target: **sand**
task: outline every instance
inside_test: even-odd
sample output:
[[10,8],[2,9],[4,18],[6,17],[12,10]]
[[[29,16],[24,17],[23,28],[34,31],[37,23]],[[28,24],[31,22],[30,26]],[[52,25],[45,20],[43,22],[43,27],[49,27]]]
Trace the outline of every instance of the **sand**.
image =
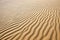
[[60,0],[0,0],[0,40],[60,40],[60,2],[59,4]]

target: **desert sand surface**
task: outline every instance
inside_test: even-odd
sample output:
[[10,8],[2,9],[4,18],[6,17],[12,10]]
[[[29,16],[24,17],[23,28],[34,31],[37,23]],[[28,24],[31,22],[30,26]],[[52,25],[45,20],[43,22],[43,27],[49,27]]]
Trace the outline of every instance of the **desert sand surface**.
[[60,40],[60,0],[0,0],[0,40]]

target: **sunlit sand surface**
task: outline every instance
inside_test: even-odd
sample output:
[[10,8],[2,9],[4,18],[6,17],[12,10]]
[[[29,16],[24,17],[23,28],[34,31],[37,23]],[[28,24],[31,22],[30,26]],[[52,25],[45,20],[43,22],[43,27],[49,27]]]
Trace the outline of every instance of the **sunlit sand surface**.
[[60,0],[0,0],[0,40],[60,40]]

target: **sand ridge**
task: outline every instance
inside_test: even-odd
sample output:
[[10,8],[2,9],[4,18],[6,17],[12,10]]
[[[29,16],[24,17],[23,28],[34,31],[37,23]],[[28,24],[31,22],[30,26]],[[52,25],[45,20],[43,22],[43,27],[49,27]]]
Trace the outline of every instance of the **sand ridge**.
[[5,0],[0,0],[0,5],[1,3],[0,8],[0,40],[60,40],[60,7],[59,9],[60,5],[59,6],[60,2],[59,4],[60,1],[58,0],[59,1],[55,0],[29,0],[23,1],[25,0],[7,0],[3,1]]

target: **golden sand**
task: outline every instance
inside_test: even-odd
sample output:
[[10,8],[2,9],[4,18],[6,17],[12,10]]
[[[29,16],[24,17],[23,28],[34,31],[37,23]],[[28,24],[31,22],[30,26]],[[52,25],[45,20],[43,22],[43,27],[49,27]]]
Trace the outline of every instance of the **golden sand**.
[[60,40],[60,0],[0,0],[0,40]]

